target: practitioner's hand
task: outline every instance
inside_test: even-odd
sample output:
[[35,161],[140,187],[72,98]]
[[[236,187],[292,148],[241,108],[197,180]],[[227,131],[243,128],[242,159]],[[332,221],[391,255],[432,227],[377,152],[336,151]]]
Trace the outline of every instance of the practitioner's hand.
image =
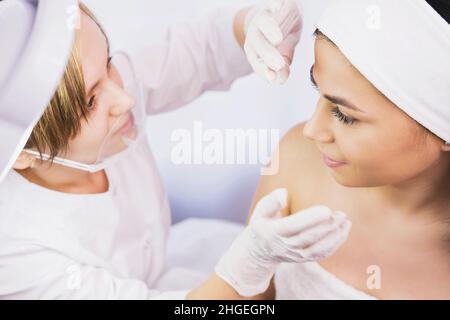
[[270,82],[284,83],[288,79],[290,71],[290,65],[292,61],[296,46],[300,39],[302,28],[302,17],[298,7],[294,0],[269,0],[263,5],[252,8],[247,15],[245,25],[246,38],[244,48],[248,59],[253,68],[256,73]]
[[278,265],[283,262],[298,263],[319,260],[331,255],[347,238],[351,227],[351,223],[343,212],[334,212],[326,206],[320,206],[312,207],[286,217],[280,217],[282,209],[287,205],[287,189],[278,189],[262,198],[257,204],[249,224],[233,243],[231,247],[221,259],[215,269],[216,274],[228,283],[242,296],[253,296],[265,292]]

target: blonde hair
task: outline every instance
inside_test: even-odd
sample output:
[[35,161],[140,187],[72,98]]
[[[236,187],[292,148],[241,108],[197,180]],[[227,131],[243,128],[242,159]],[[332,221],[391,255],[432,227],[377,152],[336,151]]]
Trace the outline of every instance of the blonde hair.
[[[81,124],[83,119],[87,121],[87,115],[88,111],[87,107],[85,83],[79,53],[76,46],[74,44],[62,79],[55,93],[37,124],[35,126],[25,146],[28,149],[34,148],[40,153],[42,159],[42,153],[48,152],[52,159],[61,153],[65,153],[68,147],[69,141],[77,135],[81,129]],[[82,3],[79,3],[80,10],[92,19],[98,26],[107,39],[109,51],[109,42],[104,30],[92,12]]]

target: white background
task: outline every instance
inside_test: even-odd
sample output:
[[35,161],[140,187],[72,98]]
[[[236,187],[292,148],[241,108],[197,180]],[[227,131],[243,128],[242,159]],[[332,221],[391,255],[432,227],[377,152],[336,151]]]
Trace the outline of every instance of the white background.
[[[251,129],[279,129],[282,135],[295,124],[306,120],[312,115],[318,96],[309,83],[309,69],[313,62],[313,37],[314,25],[322,11],[331,0],[299,0],[304,18],[303,34],[293,63],[291,77],[284,86],[270,85],[253,75],[236,81],[229,92],[208,92],[192,103],[176,111],[149,118],[148,131],[150,142],[170,198],[174,222],[193,216],[198,217],[223,218],[241,222],[245,221],[259,177],[260,167],[256,165],[186,165],[176,166],[171,161],[171,150],[174,144],[171,140],[172,131],[181,128],[193,131],[193,122],[198,120],[202,121],[204,128],[230,129],[234,128]],[[107,30],[113,47],[126,47],[129,42],[149,43],[163,41],[167,26],[178,21],[187,21],[200,19],[213,9],[223,6],[245,6],[259,1],[215,0],[168,0],[160,1],[129,0],[125,1],[111,0],[86,0],[85,2],[95,13]]]

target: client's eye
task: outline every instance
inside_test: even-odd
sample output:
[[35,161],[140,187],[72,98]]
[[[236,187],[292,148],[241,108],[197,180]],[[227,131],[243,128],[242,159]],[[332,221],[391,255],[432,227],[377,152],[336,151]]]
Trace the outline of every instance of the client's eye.
[[331,113],[340,121],[347,125],[351,125],[355,123],[358,120],[342,113],[338,107],[334,107],[331,109]]

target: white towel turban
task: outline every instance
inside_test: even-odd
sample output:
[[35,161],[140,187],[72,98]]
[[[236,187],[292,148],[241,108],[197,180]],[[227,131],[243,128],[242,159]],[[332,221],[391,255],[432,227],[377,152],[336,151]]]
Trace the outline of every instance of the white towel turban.
[[319,30],[334,42],[351,63],[382,93],[412,118],[446,142],[450,142],[450,25],[424,0],[337,0],[325,12],[316,25]]

